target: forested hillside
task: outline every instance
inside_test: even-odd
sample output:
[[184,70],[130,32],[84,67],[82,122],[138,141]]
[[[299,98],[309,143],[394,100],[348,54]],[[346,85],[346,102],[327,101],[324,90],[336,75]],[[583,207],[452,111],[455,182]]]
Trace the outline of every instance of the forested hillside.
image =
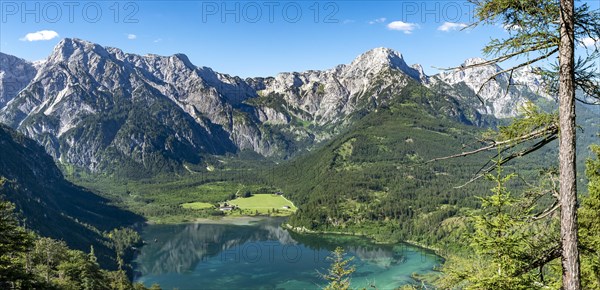
[[[300,231],[328,231],[366,234],[384,241],[411,240],[438,247],[456,238],[460,233],[454,233],[456,226],[463,226],[462,217],[480,206],[480,200],[475,197],[488,195],[490,185],[482,180],[468,183],[499,152],[493,151],[471,156],[431,162],[434,158],[448,156],[482,147],[488,130],[460,123],[455,117],[436,113],[448,106],[448,100],[437,98],[436,92],[415,85],[408,87],[390,101],[389,105],[380,107],[364,116],[349,130],[317,150],[282,165],[274,171],[275,183],[299,205],[300,211],[289,220],[290,225]],[[540,178],[542,168],[550,168],[555,165],[556,151],[549,147],[532,154],[524,161],[519,158],[505,165],[506,172],[518,171],[522,179],[514,179],[508,186],[515,189],[524,187]]]
[[94,246],[100,263],[104,266],[114,268],[116,264],[114,250],[110,248],[110,241],[102,234],[113,229],[143,222],[144,218],[110,205],[110,201],[65,180],[61,172],[54,163],[53,159],[36,142],[5,126],[0,124],[0,195],[5,199],[14,203],[21,219],[26,227],[41,235],[65,241],[72,248],[89,252],[90,246]]

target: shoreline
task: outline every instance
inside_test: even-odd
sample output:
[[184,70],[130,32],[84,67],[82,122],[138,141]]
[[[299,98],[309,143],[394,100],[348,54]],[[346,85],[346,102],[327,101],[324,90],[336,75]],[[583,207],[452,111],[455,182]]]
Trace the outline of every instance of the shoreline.
[[[361,255],[360,247],[365,247],[370,250],[374,249],[375,253],[380,253],[380,251],[390,251],[396,254],[407,255],[401,259],[403,262],[406,257],[414,258],[417,264],[420,256],[423,260],[426,256],[427,264],[427,268],[422,266],[406,270],[402,270],[402,277],[407,276],[402,281],[400,285],[416,285],[423,284],[428,285],[427,279],[423,280],[420,278],[438,275],[437,267],[443,263],[444,259],[440,256],[435,254],[431,249],[403,241],[392,241],[384,243],[366,235],[361,233],[354,233],[305,231],[289,237],[305,245],[313,245],[311,234],[327,233],[329,235],[323,240],[329,250],[336,246],[347,245],[351,246],[346,250],[356,252],[356,256],[367,260],[374,259],[376,264],[381,255]],[[207,218],[198,218],[193,220],[193,223],[249,225],[256,221],[265,221],[268,225],[278,227],[282,233],[288,232],[286,235],[297,233],[287,221],[283,218],[263,216],[258,217],[248,216],[233,216],[231,217]],[[384,282],[388,283],[387,276],[378,277]],[[383,255],[384,262],[389,260],[391,255]],[[163,229],[159,228],[155,230],[169,232],[168,228]],[[226,243],[231,237],[226,237],[221,243]],[[134,265],[134,269],[139,268],[143,264]],[[258,223],[253,226],[259,226],[263,223]],[[352,246],[357,245],[358,251]],[[233,232],[238,230],[229,228]],[[160,235],[156,235],[162,240]],[[422,259],[420,263],[425,263]]]
[[276,215],[272,216],[266,215],[226,215],[224,216],[200,217],[187,220],[181,220],[162,222],[158,222],[150,220],[147,220],[142,223],[141,222],[142,226],[151,225],[168,225],[191,224],[195,224],[199,223],[208,224],[221,224],[244,225],[248,225],[249,223],[258,221],[269,218],[277,218],[284,219],[289,217],[289,215]]
[[307,229],[303,227],[295,227],[287,223],[281,225],[289,230],[299,234],[331,234],[353,236],[357,236],[367,238],[375,244],[392,244],[403,243],[432,252],[437,256],[441,258],[443,264],[448,258],[441,254],[439,249],[431,246],[428,246],[412,240],[395,241],[389,242],[385,242],[379,241],[369,235],[361,233],[349,232],[325,231],[316,231]]
[[238,225],[249,225],[254,222],[258,222],[267,218],[276,218],[278,217],[260,216],[224,216],[217,219],[207,218],[198,218],[189,223],[199,224],[197,223],[208,224],[217,224]]
[[[408,240],[384,242],[377,240],[371,236],[366,234],[354,232],[324,231],[316,231],[307,229],[303,227],[295,227],[287,223],[282,223],[281,226],[282,227],[298,234],[328,234],[365,237],[375,244],[388,244],[386,245],[401,243],[407,244],[411,246],[423,249],[431,252],[442,259],[442,265],[447,259],[447,257],[441,254],[439,249],[432,246],[428,246],[413,240]],[[216,224],[237,225],[241,226],[248,225],[266,219],[286,219],[288,216],[222,216],[220,217],[197,218],[191,221],[170,223],[158,223],[147,221],[143,224],[148,225],[166,225],[189,224]]]
[[173,222],[160,222],[148,221],[144,222],[144,225],[169,225],[192,224],[219,224],[242,225],[248,225],[254,222],[260,221],[267,218],[282,218],[284,217],[273,216],[275,217],[265,216],[223,216],[221,217],[212,217],[198,218],[191,220],[187,221]]

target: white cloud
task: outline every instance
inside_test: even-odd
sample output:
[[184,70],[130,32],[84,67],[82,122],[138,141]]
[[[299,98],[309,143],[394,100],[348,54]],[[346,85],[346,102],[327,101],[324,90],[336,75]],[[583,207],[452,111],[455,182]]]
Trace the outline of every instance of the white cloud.
[[59,36],[57,32],[50,30],[43,30],[35,32],[29,33],[28,33],[22,38],[19,39],[22,41],[30,41],[28,42],[37,41],[41,41],[50,40],[55,38]]
[[446,22],[445,22],[437,28],[437,30],[442,31],[448,32],[450,31],[459,30],[467,27],[468,25],[464,23]]
[[384,21],[388,20],[384,17],[380,17],[382,18],[379,18],[369,21],[368,24],[373,24],[386,22]]
[[350,24],[355,22],[355,20],[350,19],[346,19],[342,21],[342,24]]
[[592,47],[597,44],[599,44],[600,46],[600,42],[590,37],[587,37],[581,40],[581,45],[588,48]]
[[415,23],[408,23],[401,21],[393,21],[387,25],[387,28],[391,30],[403,31],[406,34],[411,34],[413,30],[418,29],[419,25]]
[[134,40],[138,37],[134,34],[128,34],[127,37],[129,40]]
[[157,43],[162,42],[162,38],[157,38],[159,39],[156,39],[152,42]]
[[502,26],[505,30],[510,31],[517,31],[522,29],[522,27],[516,24],[510,25],[506,25],[506,24]]

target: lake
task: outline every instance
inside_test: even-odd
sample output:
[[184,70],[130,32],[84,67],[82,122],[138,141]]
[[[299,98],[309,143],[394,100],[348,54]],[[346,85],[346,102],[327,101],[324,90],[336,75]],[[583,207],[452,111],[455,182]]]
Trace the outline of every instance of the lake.
[[164,289],[318,289],[327,284],[318,274],[326,272],[330,264],[327,258],[336,246],[342,246],[353,259],[356,271],[352,276],[352,287],[368,287],[373,284],[379,289],[393,289],[399,286],[413,282],[410,275],[415,272],[423,274],[432,271],[433,267],[441,263],[441,258],[426,250],[405,244],[385,245],[375,244],[365,238],[350,236],[327,234],[296,234],[279,226],[286,219],[267,218],[260,220],[239,220],[238,224],[224,223],[208,223],[169,225],[150,225],[144,228],[141,236],[147,244],[141,250],[135,261],[135,281],[149,286],[156,282]]

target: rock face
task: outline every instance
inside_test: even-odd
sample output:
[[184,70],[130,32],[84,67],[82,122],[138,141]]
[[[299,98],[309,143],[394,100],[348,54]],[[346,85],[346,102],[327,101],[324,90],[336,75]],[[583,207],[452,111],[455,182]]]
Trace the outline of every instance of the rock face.
[[[517,108],[522,105],[525,101],[533,101],[541,97],[549,101],[553,101],[545,90],[541,76],[535,73],[533,68],[528,66],[514,71],[511,77],[511,73],[502,73],[503,69],[496,65],[491,64],[478,66],[477,65],[485,63],[486,59],[476,58],[472,58],[466,60],[459,68],[452,71],[439,74],[435,76],[431,86],[442,85],[449,85],[455,88],[466,85],[472,92],[468,93],[456,97],[463,100],[465,96],[473,97],[476,92],[484,103],[476,102],[473,104],[481,114],[491,115],[497,118],[515,117],[518,113]],[[489,81],[489,79],[500,72],[500,74]]]
[[[175,55],[168,57],[130,55],[114,48],[105,48],[96,44],[74,39],[65,39],[57,45],[34,79],[2,110],[0,120],[40,142],[55,159],[95,171],[116,164],[124,163],[134,167],[141,165],[148,169],[159,167],[170,168],[184,162],[195,164],[200,162],[202,154],[220,154],[236,151],[233,141],[239,138],[224,129],[234,127],[233,108],[251,95],[251,90],[241,79],[219,74],[207,68],[196,68],[184,55]],[[243,127],[239,132],[252,129]]]
[[[474,104],[475,97],[473,91],[484,74],[500,69],[485,67],[428,77],[420,65],[407,65],[400,53],[386,48],[376,48],[357,57],[353,62],[327,70],[285,73],[272,77],[243,79],[193,65],[185,55],[160,56],[154,55],[141,56],[77,39],[64,39],[54,49],[50,56],[37,66],[10,56],[2,55],[0,60],[14,64],[0,68],[0,80],[17,80],[18,85],[9,90],[1,85],[0,121],[22,132],[41,143],[56,160],[97,171],[123,166],[138,170],[172,170],[184,164],[204,166],[206,156],[250,150],[265,156],[286,157],[332,137],[363,113],[383,105],[410,84],[424,85],[430,88],[440,85],[455,93],[456,103]],[[515,115],[513,105],[530,97],[528,90],[519,90],[505,94],[495,93],[496,87],[491,87],[482,94],[488,105],[477,107],[479,113],[502,117]],[[458,108],[444,108],[441,113],[468,119]],[[536,79],[524,71],[517,79],[533,83]]]
[[15,97],[21,90],[27,86],[36,75],[37,69],[34,64],[25,60],[9,55],[0,52],[0,108],[4,107],[7,103]]
[[[362,97],[371,97],[364,95],[376,87],[397,86],[404,87],[410,78],[419,82],[426,77],[422,72],[407,65],[404,61],[401,54],[390,49],[382,48],[376,48],[358,56],[350,65],[340,65],[332,69],[324,71],[309,71],[301,73],[281,73],[275,77],[258,80],[254,86],[262,96],[274,94],[281,96],[283,102],[301,110],[312,118],[319,125],[338,122],[358,109]],[[402,77],[379,78],[385,73],[391,71],[401,73]]]

